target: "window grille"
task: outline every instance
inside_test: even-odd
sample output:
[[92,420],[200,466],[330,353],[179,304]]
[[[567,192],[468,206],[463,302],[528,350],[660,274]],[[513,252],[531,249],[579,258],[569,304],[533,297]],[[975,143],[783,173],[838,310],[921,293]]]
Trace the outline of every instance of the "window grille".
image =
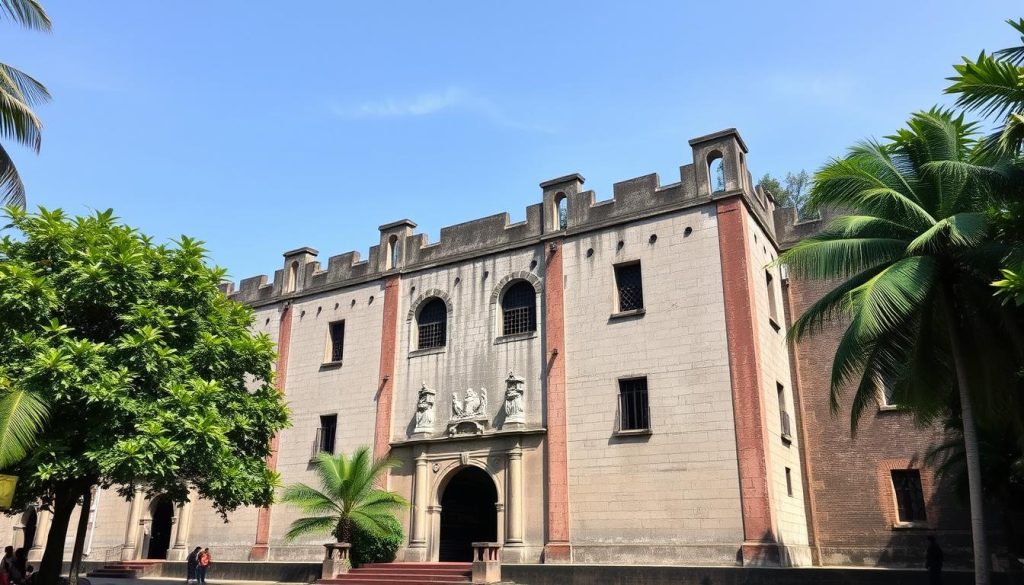
[[922,485],[919,470],[915,469],[906,469],[904,470],[891,470],[891,476],[896,498],[898,518],[899,522],[924,522],[926,517]]
[[330,355],[329,357],[331,362],[339,362],[343,360],[345,326],[344,321],[332,323],[330,326]]
[[312,456],[314,457],[320,453],[325,453],[334,454],[335,450],[335,442],[337,426],[337,415],[325,415],[320,417],[320,426],[317,430],[314,442]]
[[650,428],[647,382],[646,378],[619,380],[619,430],[623,431],[636,430],[646,430]]
[[634,264],[615,266],[615,274],[618,293],[619,312],[638,310],[644,308],[641,269],[639,262]]
[[502,335],[511,335],[536,331],[536,293],[533,285],[526,281],[520,281],[507,289],[502,299]]
[[423,349],[439,347],[445,347],[446,341],[447,307],[441,299],[435,298],[427,303],[421,310],[418,321],[418,349]]

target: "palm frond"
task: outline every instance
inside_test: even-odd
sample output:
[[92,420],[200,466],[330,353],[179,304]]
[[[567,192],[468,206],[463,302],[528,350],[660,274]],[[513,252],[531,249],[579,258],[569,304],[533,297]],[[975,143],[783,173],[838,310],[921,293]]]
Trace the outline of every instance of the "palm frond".
[[284,490],[280,501],[294,505],[306,513],[315,514],[335,513],[340,511],[335,501],[329,495],[305,484],[300,483],[287,486]]
[[787,334],[789,341],[799,341],[816,333],[833,320],[849,313],[849,295],[851,291],[859,287],[886,268],[888,264],[880,264],[864,271],[842,282],[811,305],[796,319]]
[[337,523],[337,518],[330,516],[318,516],[314,517],[303,517],[293,521],[285,535],[285,539],[289,541],[305,535],[312,535],[331,534]]
[[52,98],[46,87],[39,81],[27,74],[9,65],[0,63],[0,91],[7,93],[31,107],[49,102]]
[[995,58],[982,52],[976,60],[964,59],[964,63],[953,66],[957,74],[947,79],[953,82],[944,92],[958,95],[956,105],[970,111],[977,111],[984,117],[1005,118],[1010,112],[1019,112],[1021,104],[1024,104],[1024,85],[1021,68],[1011,62]]
[[986,213],[980,212],[973,212],[954,215],[943,219],[921,234],[910,243],[907,248],[908,253],[931,253],[940,252],[946,249],[952,249],[977,245],[987,235],[988,227],[988,217]]
[[42,123],[28,105],[10,94],[0,92],[0,136],[12,140],[30,148],[38,153],[41,145]]
[[0,205],[6,206],[11,205],[16,207],[25,208],[26,204],[26,193],[24,184],[16,167],[13,161],[6,150],[0,144]]
[[43,31],[51,31],[52,24],[47,14],[41,5],[37,0],[0,0],[0,14],[2,14],[7,18],[27,28]]
[[999,57],[1017,65],[1024,65],[1024,17],[1015,21],[1012,19],[1005,21],[1021,35],[1021,45],[1000,50],[995,53]]
[[844,278],[861,272],[869,268],[894,261],[904,255],[908,241],[888,238],[856,238],[828,240],[812,237],[800,242],[779,256],[777,263],[786,265],[790,273],[800,278],[819,279]]
[[0,469],[3,469],[25,457],[31,447],[35,444],[37,435],[42,428],[49,414],[49,406],[42,397],[32,392],[12,388],[0,398]]

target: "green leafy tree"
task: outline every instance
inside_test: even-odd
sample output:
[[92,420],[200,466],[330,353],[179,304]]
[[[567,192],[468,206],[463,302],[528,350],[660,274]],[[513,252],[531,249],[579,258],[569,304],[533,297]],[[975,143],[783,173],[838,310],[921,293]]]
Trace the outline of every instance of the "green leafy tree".
[[360,447],[349,457],[342,453],[337,455],[322,453],[316,459],[315,470],[321,485],[320,490],[302,483],[288,485],[284,490],[280,500],[296,507],[308,515],[293,521],[285,538],[292,539],[309,534],[331,534],[340,542],[352,543],[354,527],[371,535],[384,536],[388,534],[396,512],[408,506],[407,501],[398,494],[377,488],[378,479],[390,469],[399,465],[398,461],[391,459],[381,459],[374,461],[368,447]]
[[397,552],[404,542],[405,537],[400,523],[395,517],[386,517],[384,520],[385,528],[383,533],[371,533],[362,529],[357,525],[353,525],[352,536],[351,562],[354,567],[373,563],[384,563],[393,562],[396,558]]
[[777,208],[795,208],[799,218],[803,219],[807,218],[807,200],[809,196],[812,178],[804,169],[795,174],[788,172],[782,182],[767,172],[760,180],[759,185],[771,193],[775,199]]
[[[38,153],[41,146],[42,125],[32,108],[49,101],[51,97],[44,85],[27,74],[9,65],[0,63],[0,136],[30,148]],[[39,2],[35,0],[0,0],[0,15],[27,28],[48,32],[51,28],[51,21]],[[25,207],[25,188],[19,173],[10,155],[4,148],[0,146],[0,204]]]
[[871,141],[854,146],[846,157],[828,162],[815,176],[809,202],[810,209],[830,207],[851,213],[833,220],[821,233],[794,246],[777,260],[799,278],[835,280],[838,284],[795,321],[790,333],[791,339],[803,339],[838,317],[849,323],[834,356],[831,377],[832,411],[838,412],[844,392],[852,385],[852,429],[867,406],[877,400],[879,380],[892,380],[896,402],[909,407],[923,422],[945,417],[951,408],[962,416],[977,583],[989,583],[975,413],[992,418],[1003,412],[1020,412],[1019,405],[1007,404],[1017,393],[1015,371],[1022,358],[998,304],[989,285],[1007,248],[994,239],[988,211],[992,194],[1019,176],[1006,159],[980,146],[973,125],[947,111],[933,110],[914,115],[906,127],[883,143]]
[[41,210],[35,215],[10,206],[6,215],[19,236],[6,235],[0,242],[0,359],[0,426],[7,465],[7,472],[20,476],[16,507],[38,500],[53,509],[52,523],[38,577],[41,585],[57,584],[69,520],[77,502],[88,504],[93,488],[117,487],[126,498],[140,485],[151,495],[163,494],[178,502],[187,500],[192,489],[224,514],[242,505],[269,505],[278,478],[266,465],[271,439],[287,422],[287,411],[272,381],[273,344],[266,335],[251,335],[252,309],[225,297],[217,288],[225,271],[207,266],[202,244],[184,236],[173,245],[155,245],[150,238],[118,222],[110,210],[72,219],[60,211]]

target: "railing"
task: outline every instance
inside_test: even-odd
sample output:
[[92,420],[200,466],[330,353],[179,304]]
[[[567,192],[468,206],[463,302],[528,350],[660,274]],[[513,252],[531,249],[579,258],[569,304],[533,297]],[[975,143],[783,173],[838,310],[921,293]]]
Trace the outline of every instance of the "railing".
[[501,582],[501,547],[500,543],[494,542],[472,542],[473,552],[472,583],[477,584],[486,584]]
[[619,404],[618,431],[637,431],[650,429],[650,422],[647,387],[643,386],[636,386],[620,387]]
[[325,543],[325,557],[322,566],[322,579],[331,579],[338,575],[347,573],[351,567],[349,558],[350,554],[351,544],[347,543],[336,543]]

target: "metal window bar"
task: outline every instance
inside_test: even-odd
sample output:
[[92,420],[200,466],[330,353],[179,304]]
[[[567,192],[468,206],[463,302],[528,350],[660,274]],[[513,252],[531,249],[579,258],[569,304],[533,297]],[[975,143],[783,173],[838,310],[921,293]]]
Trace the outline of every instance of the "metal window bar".
[[536,296],[535,290],[530,283],[524,281],[516,284],[507,290],[502,299],[503,320],[502,335],[510,335],[531,332],[536,330],[536,316],[535,312]]
[[337,362],[342,361],[343,357],[344,343],[344,322],[331,324],[330,336],[331,340],[331,362]]
[[782,438],[789,439],[792,437],[791,430],[791,422],[789,413],[784,410],[780,412],[781,434]]
[[418,350],[446,346],[446,332],[447,308],[439,298],[431,301],[421,310],[418,322]]
[[892,480],[897,502],[898,519],[902,522],[922,522],[926,520],[926,516],[920,474],[918,470],[892,470]]
[[646,379],[620,381],[619,405],[620,419],[619,430],[645,430],[650,428],[649,421],[649,409]]
[[616,284],[618,289],[619,307],[620,312],[642,309],[644,307],[641,269],[640,264],[632,264],[625,266],[620,266],[615,268]]

